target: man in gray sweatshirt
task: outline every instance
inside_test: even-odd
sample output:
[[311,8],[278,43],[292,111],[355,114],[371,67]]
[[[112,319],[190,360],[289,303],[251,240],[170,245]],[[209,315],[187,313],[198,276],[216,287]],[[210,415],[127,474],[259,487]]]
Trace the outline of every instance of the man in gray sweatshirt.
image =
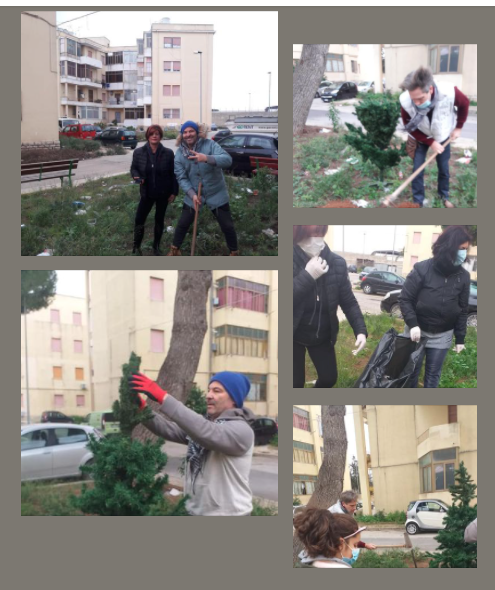
[[[228,372],[220,372],[211,379],[207,396],[207,416],[203,417],[185,406],[144,375],[135,373],[130,380],[130,386],[137,392],[141,392],[151,399],[161,404],[160,410],[169,420],[154,412],[154,418],[144,425],[156,435],[172,442],[188,445],[185,484],[185,492],[190,498],[187,503],[187,508],[191,515],[209,516],[226,515],[242,516],[252,514],[252,494],[249,481],[254,445],[254,433],[250,425],[255,417],[251,410],[242,407],[250,389],[250,382],[243,374]],[[140,408],[147,404],[142,397],[138,396]]]

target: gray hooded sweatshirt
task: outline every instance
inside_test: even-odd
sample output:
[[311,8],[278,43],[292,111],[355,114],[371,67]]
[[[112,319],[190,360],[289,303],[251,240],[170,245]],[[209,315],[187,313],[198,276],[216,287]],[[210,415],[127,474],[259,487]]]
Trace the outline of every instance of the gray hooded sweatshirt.
[[167,395],[161,407],[161,411],[171,422],[154,412],[154,418],[145,424],[148,429],[156,435],[172,442],[189,445],[188,437],[209,451],[205,462],[193,485],[190,466],[186,465],[185,492],[190,498],[187,503],[187,508],[191,515],[206,516],[232,515],[237,516],[250,515],[252,511],[252,493],[249,485],[249,481],[254,445],[254,433],[249,423],[255,419],[253,412],[246,408],[236,408],[224,411],[216,420],[210,420],[189,409],[172,396]]

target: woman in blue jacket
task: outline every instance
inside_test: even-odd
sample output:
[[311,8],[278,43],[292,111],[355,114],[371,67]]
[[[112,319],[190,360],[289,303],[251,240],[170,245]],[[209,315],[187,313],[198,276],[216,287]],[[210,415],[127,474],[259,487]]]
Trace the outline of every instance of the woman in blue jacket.
[[[239,255],[237,237],[232,218],[229,205],[229,198],[222,168],[229,168],[232,163],[231,156],[221,148],[219,144],[207,138],[205,133],[199,131],[199,125],[192,121],[188,121],[182,125],[180,134],[177,140],[178,149],[175,155],[175,174],[180,186],[185,194],[182,213],[177,225],[172,245],[168,256],[181,256],[180,247],[195,217],[195,207],[201,207],[206,204],[218,222],[226,240],[231,256]],[[198,197],[199,182],[202,184],[201,196]]]

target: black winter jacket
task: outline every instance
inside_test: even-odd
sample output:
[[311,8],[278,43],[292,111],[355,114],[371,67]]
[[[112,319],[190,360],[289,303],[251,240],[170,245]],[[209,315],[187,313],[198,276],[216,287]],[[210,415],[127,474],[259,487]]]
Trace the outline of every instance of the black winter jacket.
[[[168,199],[171,194],[178,196],[179,186],[174,171],[174,152],[170,149],[165,147],[160,143],[156,153],[156,174],[160,175],[163,182],[159,183],[164,185],[164,192],[163,197]],[[152,178],[147,178],[146,169],[149,156],[148,151],[148,144],[134,150],[130,173],[133,178],[138,177],[145,179],[145,183],[140,186],[140,197],[146,197]]]
[[319,291],[330,315],[331,325],[331,343],[336,344],[339,327],[339,323],[337,315],[337,307],[341,307],[353,330],[355,335],[362,334],[368,336],[363,316],[353,292],[349,279],[345,259],[331,252],[327,245],[319,255],[326,260],[329,266],[328,272],[315,281],[304,268],[310,259],[299,246],[293,245],[293,336],[296,331],[303,315],[307,298],[316,298],[316,281],[320,286]]
[[470,286],[470,274],[460,266],[456,267],[450,264],[444,266],[433,259],[429,259],[415,264],[413,269],[407,277],[401,292],[399,301],[402,314],[407,325],[411,328],[418,326],[425,331],[435,333],[443,332],[454,329],[456,344],[463,344],[466,332]]

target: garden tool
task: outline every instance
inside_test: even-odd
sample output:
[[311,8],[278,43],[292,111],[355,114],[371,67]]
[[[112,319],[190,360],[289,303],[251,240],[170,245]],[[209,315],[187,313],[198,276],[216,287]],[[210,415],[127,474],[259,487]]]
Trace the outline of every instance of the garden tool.
[[[191,256],[194,256],[197,228],[197,224],[199,209],[199,203],[195,203],[195,215],[193,231],[192,245],[191,252]],[[198,201],[201,202],[201,193],[202,185],[200,181],[198,188]]]
[[[386,207],[390,206],[410,183],[425,169],[425,167],[435,159],[438,154],[434,153],[409,177],[390,195],[384,198],[381,204]],[[451,143],[451,137],[442,145],[445,147]]]

